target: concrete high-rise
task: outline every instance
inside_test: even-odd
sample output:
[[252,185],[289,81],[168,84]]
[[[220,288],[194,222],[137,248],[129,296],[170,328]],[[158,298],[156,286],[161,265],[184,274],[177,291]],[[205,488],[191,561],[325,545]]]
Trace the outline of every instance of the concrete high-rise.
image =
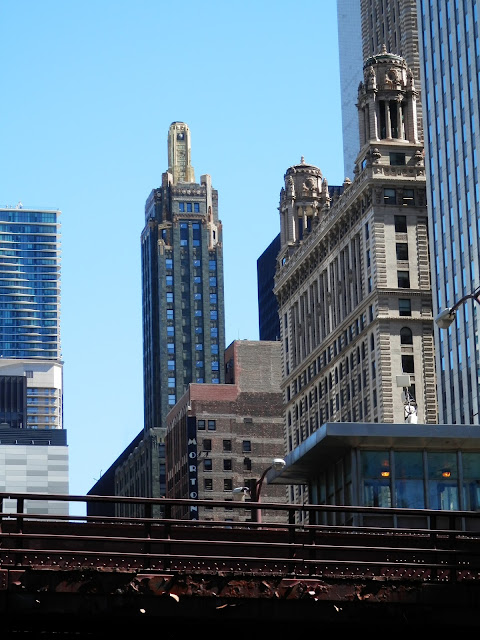
[[[430,243],[434,313],[450,307],[480,286],[479,264],[480,256],[480,192],[479,188],[477,150],[480,146],[480,115],[479,98],[480,48],[478,14],[478,3],[474,0],[463,2],[451,0],[419,0],[419,6],[425,143],[431,239]],[[478,338],[480,333],[478,307],[472,299],[457,310],[455,323],[446,331],[436,328],[438,393],[440,421],[444,423],[479,423],[479,397],[480,363]]]
[[[1,474],[0,490],[60,493],[68,493],[68,459],[66,443],[66,434],[63,430],[63,363],[61,359],[60,330],[60,212],[56,210],[25,209],[20,203],[15,207],[0,208],[0,414],[2,422],[0,426],[5,432],[1,440],[3,458],[16,466],[15,474]],[[68,504],[48,506],[50,512],[68,511]],[[37,505],[31,509],[46,509],[47,505]],[[36,435],[34,430],[42,430],[42,435]]]
[[222,383],[224,379],[222,360],[225,346],[222,229],[218,214],[218,195],[208,175],[201,175],[200,183],[196,183],[191,162],[191,139],[189,127],[183,122],[173,122],[168,131],[168,170],[162,176],[162,185],[151,192],[145,207],[145,226],[141,237],[142,259],[144,383],[145,429],[165,429],[165,416],[192,382]]

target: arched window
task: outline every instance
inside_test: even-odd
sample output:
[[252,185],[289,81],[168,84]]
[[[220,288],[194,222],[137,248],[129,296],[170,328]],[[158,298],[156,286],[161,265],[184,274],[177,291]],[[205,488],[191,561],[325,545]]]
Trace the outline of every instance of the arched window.
[[413,338],[411,329],[407,327],[403,327],[400,331],[400,334],[401,344],[413,344]]

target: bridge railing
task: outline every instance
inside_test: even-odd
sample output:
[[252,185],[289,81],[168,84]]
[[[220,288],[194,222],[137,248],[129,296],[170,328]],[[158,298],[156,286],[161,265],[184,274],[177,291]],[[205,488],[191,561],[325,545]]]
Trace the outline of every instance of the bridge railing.
[[[139,572],[179,572],[208,573],[229,572],[272,575],[320,577],[331,576],[386,576],[429,581],[480,580],[480,513],[470,512],[322,505],[304,505],[210,501],[194,501],[208,507],[217,506],[232,509],[249,510],[253,508],[282,511],[286,513],[285,522],[237,522],[221,520],[188,520],[171,517],[172,508],[191,506],[190,500],[4,493],[0,495],[0,504],[16,502],[16,511],[0,512],[0,568],[73,569],[97,568]],[[29,512],[24,507],[47,499],[55,501],[143,504],[146,514],[141,517],[95,516],[67,516]],[[404,522],[417,522],[420,515],[429,525],[424,527],[385,526],[394,517]],[[346,524],[318,523],[331,514],[341,514]],[[364,525],[365,516],[378,519],[379,525]],[[164,514],[162,518],[153,516],[154,507],[160,505]]]

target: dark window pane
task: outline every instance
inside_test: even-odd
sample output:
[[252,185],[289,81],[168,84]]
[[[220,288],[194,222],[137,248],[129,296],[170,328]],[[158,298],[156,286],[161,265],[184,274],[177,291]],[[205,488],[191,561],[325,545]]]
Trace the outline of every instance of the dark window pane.
[[406,243],[396,243],[396,253],[397,261],[408,261],[408,244]]
[[410,288],[410,284],[409,271],[399,271],[397,272],[398,280],[398,287],[401,288]]
[[396,216],[394,217],[395,227],[395,231],[398,233],[406,233],[407,231],[407,223],[406,216],[401,215],[403,216]]
[[410,316],[411,314],[411,301],[408,299],[399,299],[399,315],[402,316]]

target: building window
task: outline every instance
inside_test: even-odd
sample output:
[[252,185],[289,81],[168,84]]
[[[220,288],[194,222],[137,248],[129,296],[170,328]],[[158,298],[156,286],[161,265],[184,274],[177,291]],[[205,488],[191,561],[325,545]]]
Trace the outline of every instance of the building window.
[[408,345],[414,344],[413,343],[413,337],[411,329],[408,327],[403,327],[400,331],[400,340],[401,344]]
[[400,233],[406,233],[407,231],[407,221],[406,216],[400,215],[398,216],[394,216],[395,230],[395,232]]
[[204,438],[203,441],[202,445],[204,451],[211,451],[212,449],[212,443],[211,439],[208,439]]
[[216,420],[208,420],[208,430],[212,431],[215,430],[216,430]]
[[232,451],[232,444],[231,440],[225,440],[224,438],[223,443],[223,450],[224,452],[228,452]]
[[170,405],[174,405],[176,400],[174,399],[176,398],[175,394],[169,394],[168,397],[168,404]]
[[185,203],[181,202],[179,204],[179,212],[185,212]]
[[247,457],[244,459],[243,465],[244,463],[244,469],[250,471],[252,467],[251,459]]
[[409,271],[398,271],[397,273],[398,285],[399,288],[410,288],[410,284]]
[[194,211],[195,213],[199,213],[200,211],[200,204],[198,203],[194,203]]
[[409,257],[408,250],[408,243],[396,243],[396,253],[397,261],[408,261]]
[[455,453],[445,452],[440,453],[430,452],[427,453],[428,467],[428,494],[429,502],[428,507],[432,509],[447,510],[455,510],[459,509],[458,483],[458,473],[456,455]]
[[402,202],[403,206],[409,206],[407,205],[413,206],[414,204],[414,190],[412,189],[404,189],[403,192],[402,198]]
[[232,469],[232,460],[230,459],[224,459],[223,464],[223,469],[226,471],[231,471]]
[[213,491],[213,479],[211,478],[205,478],[204,481],[204,490],[207,491]]
[[364,489],[364,502],[365,506],[385,507],[391,507],[391,479],[389,455],[388,451],[363,451],[361,454],[361,467]]
[[402,360],[402,369],[403,373],[409,373],[413,374],[414,372],[414,356],[412,355],[403,355],[401,356]]
[[401,166],[405,165],[405,153],[395,152],[390,152],[390,165],[395,166]]
[[233,481],[231,478],[228,478],[224,479],[224,491],[230,491],[230,493],[233,489]]
[[203,460],[204,468],[205,471],[212,471],[213,466],[212,463],[212,459],[208,458],[204,458]]
[[409,299],[399,299],[399,315],[402,316],[411,316],[411,300]]
[[201,419],[202,420],[197,420],[197,429],[200,430],[205,430],[205,420]]
[[245,440],[243,441],[242,450],[244,452],[251,452],[251,441],[249,440]]
[[396,203],[396,193],[395,189],[388,188],[384,188],[384,204],[391,205],[397,204]]

